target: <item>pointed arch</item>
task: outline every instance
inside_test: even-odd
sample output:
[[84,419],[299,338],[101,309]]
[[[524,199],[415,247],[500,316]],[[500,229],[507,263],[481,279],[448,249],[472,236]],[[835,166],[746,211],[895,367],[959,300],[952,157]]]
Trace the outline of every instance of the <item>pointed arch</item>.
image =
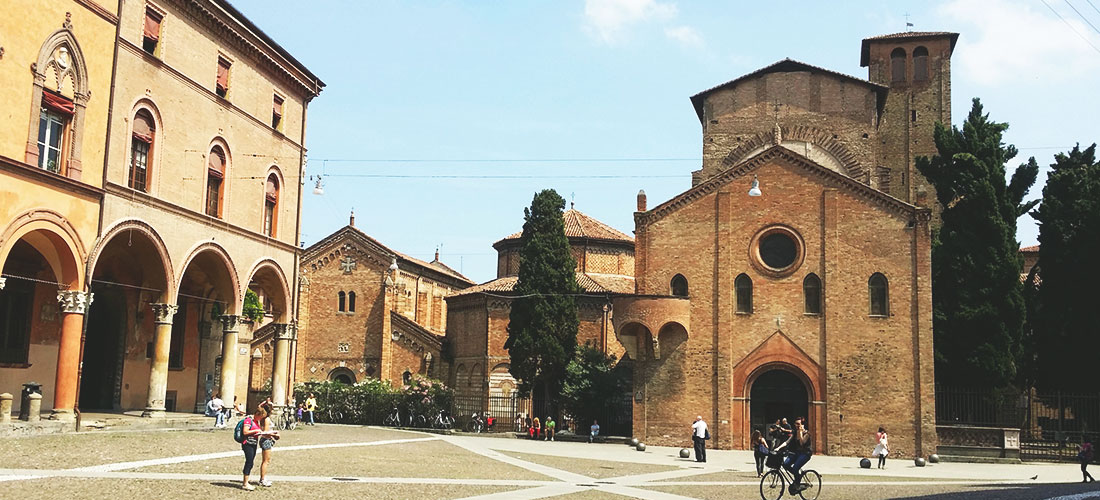
[[688,280],[681,274],[677,274],[670,280],[670,293],[674,296],[686,297],[689,295]]
[[90,98],[88,73],[83,52],[73,32],[67,26],[49,35],[41,46],[36,61],[32,66],[33,81],[28,133],[24,161],[43,169],[77,180],[82,176],[82,150],[84,117],[87,103]]

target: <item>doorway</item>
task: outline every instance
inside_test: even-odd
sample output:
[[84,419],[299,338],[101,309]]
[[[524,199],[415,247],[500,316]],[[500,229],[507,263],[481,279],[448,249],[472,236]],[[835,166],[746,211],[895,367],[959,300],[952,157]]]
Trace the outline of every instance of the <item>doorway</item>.
[[808,412],[809,406],[806,386],[800,378],[792,372],[781,369],[772,369],[762,374],[753,382],[750,394],[750,420],[752,429],[759,430],[766,433],[767,425],[781,418],[786,418],[792,426],[795,418],[802,417],[809,417]]
[[80,390],[80,405],[81,409],[116,410],[120,409],[120,386],[122,367],[122,355],[126,324],[126,302],[121,292],[103,287],[97,287],[94,300],[88,311]]

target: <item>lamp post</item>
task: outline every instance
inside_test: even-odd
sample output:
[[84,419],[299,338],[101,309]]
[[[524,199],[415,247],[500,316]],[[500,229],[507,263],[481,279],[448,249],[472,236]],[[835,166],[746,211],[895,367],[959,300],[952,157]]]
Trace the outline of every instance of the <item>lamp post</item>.
[[762,195],[762,193],[759,186],[759,182],[758,177],[754,174],[750,189],[748,191],[748,195],[752,197],[758,197]]

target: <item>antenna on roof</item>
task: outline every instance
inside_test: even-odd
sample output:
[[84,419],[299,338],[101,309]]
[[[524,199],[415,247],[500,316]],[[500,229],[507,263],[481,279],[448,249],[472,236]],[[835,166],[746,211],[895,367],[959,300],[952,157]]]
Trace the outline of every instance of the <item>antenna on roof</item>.
[[914,25],[913,23],[909,21],[910,15],[907,11],[904,15],[906,19],[906,32],[911,32]]
[[573,209],[575,205],[575,192],[571,192],[570,209]]

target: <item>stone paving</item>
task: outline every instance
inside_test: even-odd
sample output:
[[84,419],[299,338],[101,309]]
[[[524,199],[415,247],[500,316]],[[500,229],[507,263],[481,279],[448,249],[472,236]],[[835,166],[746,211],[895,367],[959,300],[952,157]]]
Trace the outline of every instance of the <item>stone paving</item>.
[[[321,425],[285,433],[275,450],[271,473],[275,486],[250,492],[240,490],[241,451],[232,441],[230,428],[215,431],[99,432],[2,440],[0,447],[0,498],[35,497],[47,492],[51,498],[202,498],[245,495],[296,498],[459,498],[485,500],[553,498],[571,500],[639,498],[656,500],[760,498],[751,452],[709,450],[706,465],[678,458],[678,448],[651,447],[644,453],[619,444],[555,443],[464,435],[446,436],[381,428]],[[886,471],[858,469],[854,458],[815,456],[808,466],[823,474],[823,499],[930,498],[1073,500],[1100,499],[1100,487],[1079,484],[1079,470],[1074,464],[940,464],[919,468],[904,460],[891,460]],[[251,479],[259,480],[258,462]]]

